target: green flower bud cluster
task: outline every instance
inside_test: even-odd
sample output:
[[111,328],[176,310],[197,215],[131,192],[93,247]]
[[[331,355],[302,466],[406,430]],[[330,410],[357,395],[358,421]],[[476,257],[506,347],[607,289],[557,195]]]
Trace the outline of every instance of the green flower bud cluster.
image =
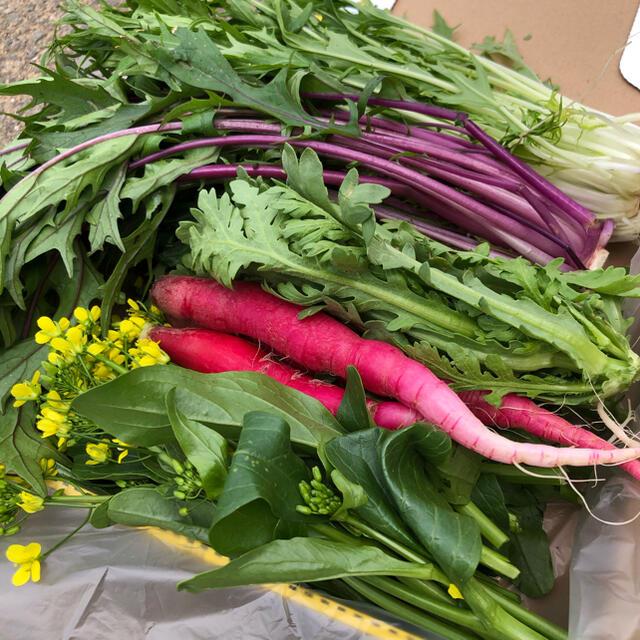
[[318,467],[314,466],[312,470],[313,478],[310,483],[303,481],[299,483],[299,491],[306,505],[299,505],[295,508],[299,512],[308,515],[314,514],[321,515],[331,515],[341,506],[342,502],[340,498],[327,486],[322,481],[321,473]]
[[19,530],[19,526],[7,526],[14,521],[20,510],[18,506],[19,499],[18,494],[18,490],[9,482],[0,478],[0,535],[12,535]]
[[202,482],[195,468],[188,460],[180,461],[170,456],[165,452],[158,453],[158,460],[168,467],[176,474],[172,479],[175,488],[172,493],[175,498],[182,500],[190,500],[198,497],[202,491]]

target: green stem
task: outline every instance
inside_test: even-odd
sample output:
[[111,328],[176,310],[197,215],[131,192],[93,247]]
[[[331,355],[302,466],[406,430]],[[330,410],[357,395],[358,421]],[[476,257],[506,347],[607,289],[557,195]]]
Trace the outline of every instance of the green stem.
[[77,527],[51,548],[41,555],[41,559],[45,558],[54,551],[62,545],[80,530],[89,521],[92,511],[90,508],[85,518],[79,526]]
[[478,525],[481,533],[489,543],[491,543],[494,547],[499,548],[509,540],[509,536],[505,533],[472,502],[470,502],[465,505],[459,505],[454,508],[461,514],[471,517]]
[[128,369],[127,369],[104,357],[99,354],[92,354],[91,353],[92,357],[108,366],[116,372],[122,375],[128,372]]
[[511,598],[506,596],[498,591],[492,591],[491,595],[503,609],[516,618],[542,634],[549,640],[567,640],[568,636],[567,632],[560,627],[520,605]]
[[481,464],[481,472],[493,474],[506,481],[519,484],[546,485],[562,485],[566,483],[566,479],[556,469],[548,468],[532,467],[521,465],[523,469],[530,470],[538,476],[546,476],[545,478],[532,476],[511,465],[483,461]]
[[504,640],[548,640],[546,638],[513,616],[500,606],[491,593],[476,579],[472,577],[463,585],[458,586],[466,602],[471,608],[489,627],[498,631],[503,634]]
[[520,574],[520,570],[514,565],[503,555],[483,545],[481,553],[480,563],[485,566],[506,577],[513,580]]
[[448,624],[390,596],[367,584],[362,579],[345,577],[343,581],[365,598],[385,610],[415,625],[439,634],[447,640],[478,640],[478,636]]
[[433,599],[446,603],[450,603],[450,597],[443,592],[441,588],[430,582],[415,578],[404,577],[398,576],[397,579],[401,582],[409,587],[413,592],[418,594],[421,593],[427,597]]
[[467,609],[461,609],[450,601],[446,604],[415,593],[404,585],[399,583],[392,579],[369,576],[359,578],[370,585],[407,603],[455,624],[465,627],[484,636],[489,640],[502,640],[503,636],[487,629],[483,622],[473,613]]

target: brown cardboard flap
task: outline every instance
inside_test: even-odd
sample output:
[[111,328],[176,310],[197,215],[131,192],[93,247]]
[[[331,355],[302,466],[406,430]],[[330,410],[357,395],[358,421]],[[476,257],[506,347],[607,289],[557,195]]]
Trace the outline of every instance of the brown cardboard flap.
[[496,36],[501,41],[507,28],[511,30],[518,47],[528,65],[544,80],[548,78],[558,85],[564,95],[599,110],[615,115],[640,112],[640,91],[626,82],[619,71],[619,60],[638,8],[638,0],[614,0],[610,2],[594,0],[471,0],[398,0],[393,13],[425,27],[432,27],[434,9],[438,10],[450,26],[460,25],[455,32],[455,41],[468,47],[475,42],[481,42],[485,36]]

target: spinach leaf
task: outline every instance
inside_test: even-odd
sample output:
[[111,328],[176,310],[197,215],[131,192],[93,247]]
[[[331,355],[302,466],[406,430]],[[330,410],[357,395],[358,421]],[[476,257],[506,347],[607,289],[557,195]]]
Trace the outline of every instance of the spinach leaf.
[[384,432],[376,427],[335,438],[326,445],[325,454],[329,462],[350,481],[360,485],[367,497],[366,503],[353,509],[354,513],[380,532],[414,550],[420,551],[420,546],[406,526],[397,510],[388,492],[378,454],[381,439],[384,437]]
[[237,441],[245,412],[255,410],[263,410],[281,416],[291,427],[291,441],[310,450],[342,432],[340,426],[329,412],[316,400],[287,387],[268,377],[254,372],[231,372],[215,374],[198,373],[172,365],[160,365],[136,369],[110,382],[90,390],[76,397],[72,403],[73,409],[122,441],[139,446],[148,446],[168,443],[174,440],[165,404],[167,391],[175,387],[175,406],[188,420],[194,420],[214,429],[227,438]]
[[355,367],[348,365],[347,370],[345,392],[337,411],[337,420],[346,431],[357,431],[369,427],[375,426],[366,404],[366,397],[363,385],[360,377]]
[[308,582],[349,576],[372,575],[387,575],[431,579],[434,573],[434,565],[413,563],[396,559],[375,546],[349,542],[333,541],[316,538],[297,537],[287,540],[275,540],[251,550],[232,560],[227,565],[197,575],[178,584],[178,589],[185,589],[191,592],[198,592],[205,589],[220,588],[253,584],[299,582]]
[[245,414],[239,441],[224,488],[219,498],[215,515],[209,534],[209,540],[212,547],[220,553],[231,556],[243,553],[277,538],[288,538],[303,534],[308,517],[298,512],[295,507],[302,502],[298,487],[300,482],[309,478],[309,472],[304,462],[291,451],[290,428],[282,417],[261,411],[252,411]]
[[[197,522],[192,514],[185,516],[179,515],[179,510],[182,505],[176,499],[164,497],[159,490],[152,488],[141,488],[135,487],[121,491],[108,501],[107,516],[113,523],[136,527],[141,526],[155,526],[172,531],[203,542],[208,543],[208,532],[207,527],[202,521]],[[209,518],[213,515],[213,505],[208,504]],[[105,514],[99,514],[103,518]]]
[[430,434],[416,426],[392,433],[381,442],[380,458],[384,477],[396,507],[413,532],[450,579],[457,585],[462,585],[473,576],[479,562],[482,545],[478,526],[472,519],[455,512],[445,499],[434,487],[425,468],[426,459],[423,454]]
[[202,482],[202,486],[208,498],[214,499],[218,497],[222,490],[227,476],[227,444],[225,438],[212,429],[196,421],[187,419],[176,407],[175,400],[175,389],[171,389],[167,394],[166,401],[168,415],[175,438],[186,457],[197,470]]

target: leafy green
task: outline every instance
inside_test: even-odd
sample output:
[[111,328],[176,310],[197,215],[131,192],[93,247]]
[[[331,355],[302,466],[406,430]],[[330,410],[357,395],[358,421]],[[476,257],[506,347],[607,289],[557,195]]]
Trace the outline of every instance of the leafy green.
[[154,526],[172,531],[203,542],[207,542],[208,536],[208,529],[200,523],[194,523],[190,516],[181,516],[179,512],[180,504],[174,499],[166,498],[156,488],[134,487],[120,492],[109,499],[106,515],[111,522],[128,526]]
[[76,397],[72,404],[74,410],[124,442],[139,446],[150,446],[171,442],[174,437],[166,410],[165,397],[170,390],[175,388],[175,406],[187,419],[201,423],[234,440],[238,439],[244,415],[248,411],[264,411],[281,416],[291,427],[291,441],[311,450],[342,432],[332,415],[316,400],[287,387],[264,375],[252,372],[234,372],[215,374],[198,373],[172,365],[160,365],[135,369],[103,385],[94,388]]
[[175,397],[175,389],[171,389],[168,393],[166,398],[167,412],[175,439],[189,461],[193,464],[199,475],[204,491],[208,498],[216,499],[221,492],[228,474],[227,467],[227,442],[222,436],[212,429],[198,422],[188,419],[176,408]]
[[279,416],[260,411],[250,411],[244,415],[243,427],[223,491],[219,497],[213,522],[209,534],[209,540],[212,547],[221,554],[234,556],[243,553],[277,538],[290,538],[304,533],[308,518],[297,511],[296,506],[300,500],[298,484],[308,478],[308,471],[304,462],[291,450],[289,425]]
[[371,575],[389,575],[430,579],[433,575],[433,565],[413,563],[399,560],[375,547],[356,542],[352,543],[325,540],[317,538],[296,537],[286,540],[275,540],[250,550],[221,567],[197,575],[180,583],[177,588],[196,593],[205,589],[230,587],[251,584],[294,582],[311,582],[348,576]]
[[347,370],[345,393],[340,403],[336,416],[337,420],[346,431],[357,431],[369,427],[375,427],[366,403],[366,397],[362,381],[355,367],[348,365]]
[[398,512],[411,528],[414,534],[431,554],[438,564],[455,584],[462,585],[472,577],[478,565],[482,546],[479,529],[473,520],[454,511],[446,500],[433,486],[424,467],[423,451],[430,453],[429,433],[415,425],[406,429],[391,433],[382,443],[380,454],[383,475]]

